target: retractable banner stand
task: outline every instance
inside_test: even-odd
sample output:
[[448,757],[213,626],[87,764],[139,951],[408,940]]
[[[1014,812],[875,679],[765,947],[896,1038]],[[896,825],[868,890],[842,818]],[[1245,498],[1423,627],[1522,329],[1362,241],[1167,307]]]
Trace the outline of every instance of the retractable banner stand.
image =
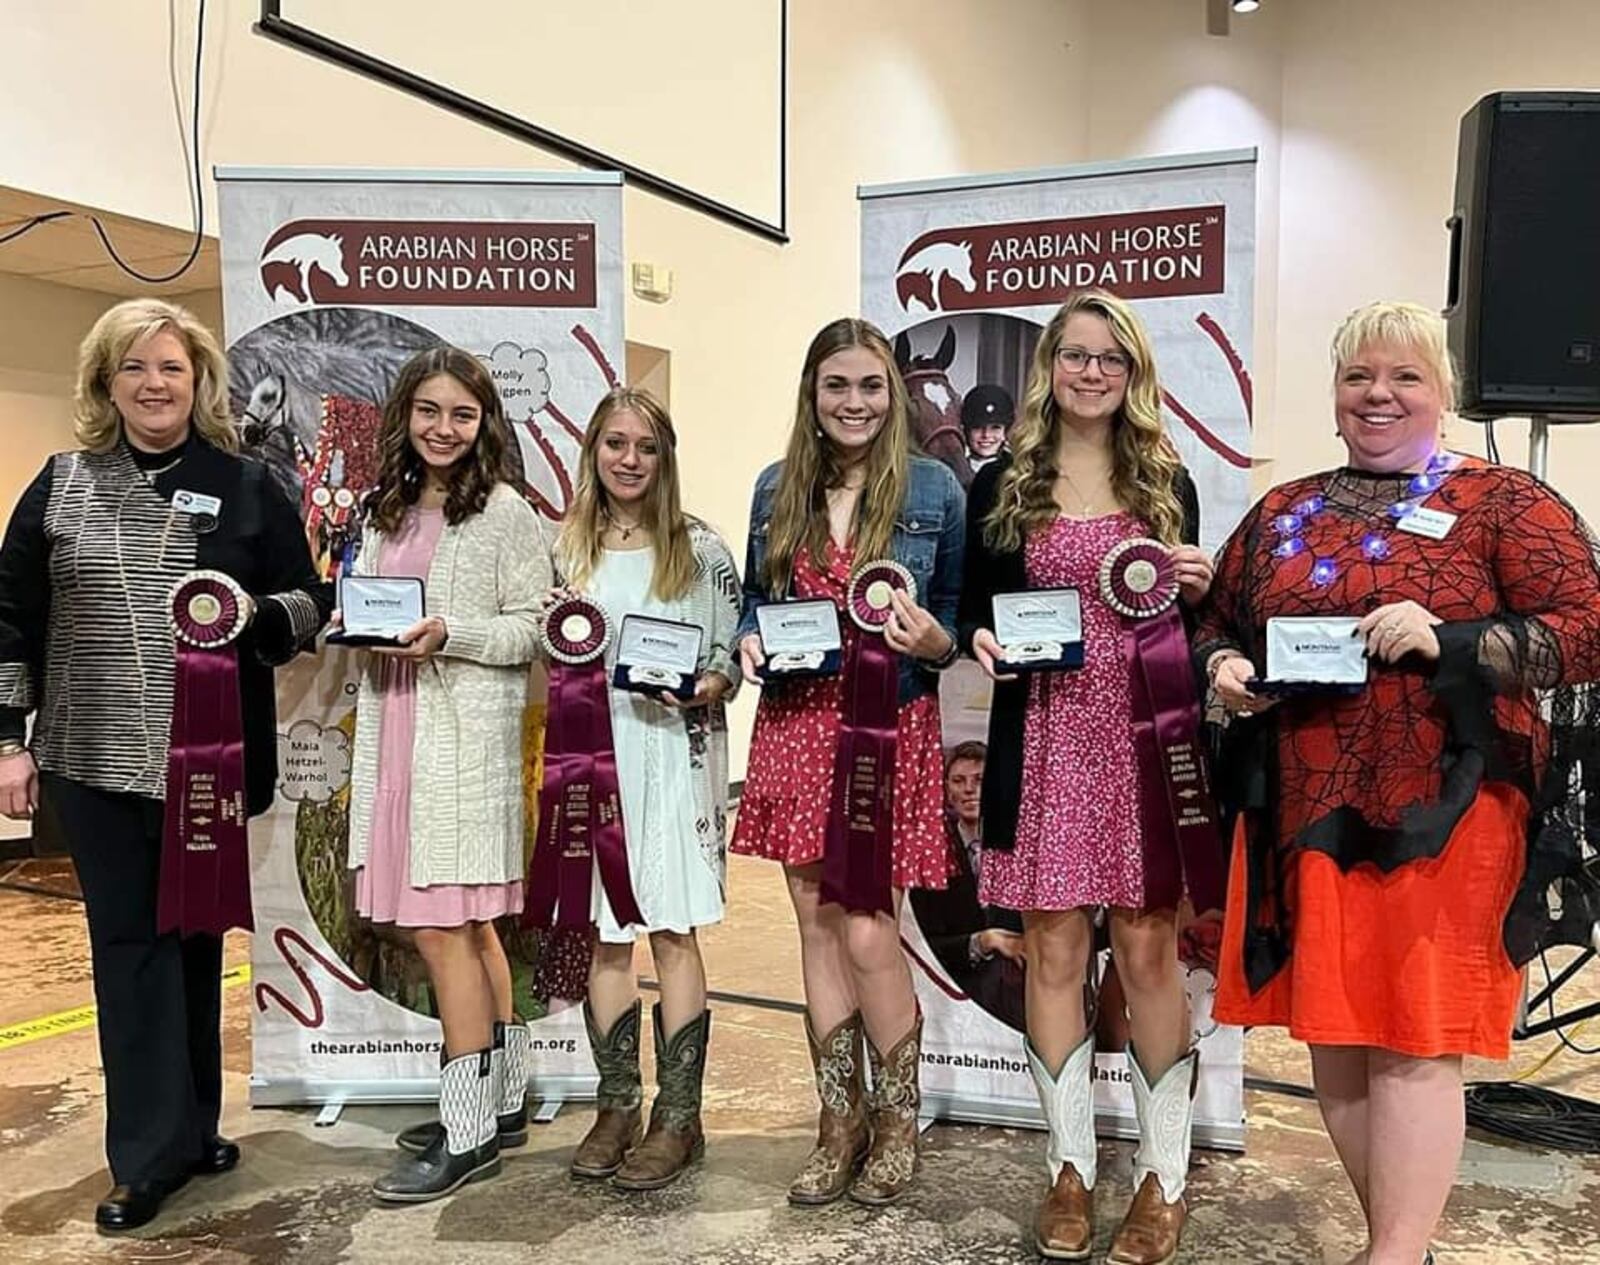
[[[441,172],[220,168],[223,291],[233,410],[248,451],[262,459],[302,508],[313,556],[330,579],[349,563],[362,497],[377,476],[381,407],[404,361],[419,351],[444,341],[480,356],[499,386],[516,441],[511,457],[518,486],[541,514],[555,521],[570,503],[582,428],[599,397],[618,380],[624,358],[620,177],[610,173]],[[441,1037],[426,973],[405,935],[357,916],[346,857],[356,670],[361,652],[328,647],[279,672],[279,783],[277,804],[252,829],[252,874],[257,926],[252,957],[254,1028],[253,1104],[426,1099],[436,1095]],[[597,1080],[579,1009],[591,946],[585,934],[528,934],[510,917],[497,926],[513,968],[517,1009],[533,1032],[533,1093],[548,1100],[591,1095]],[[525,717],[523,750],[499,754],[521,762],[531,838],[544,713],[540,702]]]
[[[1003,440],[1000,429],[1020,407],[1034,344],[1051,315],[1073,289],[1100,285],[1133,303],[1153,338],[1168,428],[1199,488],[1205,548],[1215,549],[1247,507],[1250,455],[1254,269],[1255,153],[1245,150],[861,189],[862,314],[890,335],[913,402],[914,431],[924,451],[948,463],[965,486]],[[925,1016],[923,1081],[925,1101],[937,1116],[1043,1126],[1021,1037],[1023,966],[1003,959],[974,960],[966,933],[952,935],[950,903],[911,899],[901,924]],[[1201,1060],[1194,1130],[1203,1145],[1243,1147],[1242,1033],[1210,1019],[1220,921],[1186,919],[1180,946]],[[1103,1132],[1131,1136],[1135,1131],[1126,1049],[1127,1024],[1107,952],[1097,962],[1104,983],[1097,1041],[1097,1107]],[[986,736],[989,688],[981,669],[965,661],[946,674],[941,694],[947,748]]]

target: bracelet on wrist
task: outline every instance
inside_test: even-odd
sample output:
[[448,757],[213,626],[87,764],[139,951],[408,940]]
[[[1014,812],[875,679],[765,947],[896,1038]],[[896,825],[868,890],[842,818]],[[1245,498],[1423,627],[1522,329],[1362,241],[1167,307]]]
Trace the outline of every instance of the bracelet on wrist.
[[924,660],[925,665],[932,670],[941,671],[951,667],[959,656],[960,650],[959,641],[952,636],[949,648],[942,654],[934,659]]
[[0,739],[0,758],[29,753],[29,749],[26,743],[17,739]]

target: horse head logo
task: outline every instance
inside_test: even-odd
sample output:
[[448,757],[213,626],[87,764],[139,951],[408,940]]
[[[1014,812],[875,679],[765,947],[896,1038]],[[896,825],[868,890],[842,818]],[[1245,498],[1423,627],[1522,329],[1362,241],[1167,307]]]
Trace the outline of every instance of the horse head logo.
[[275,302],[286,296],[299,304],[307,304],[325,300],[330,286],[347,287],[350,280],[344,264],[343,235],[336,233],[325,233],[307,230],[296,232],[271,241],[261,260],[262,282],[268,294]]
[[903,309],[910,313],[931,313],[947,309],[956,299],[950,288],[971,296],[978,288],[972,269],[972,246],[970,241],[951,241],[925,235],[913,242],[902,259],[896,273],[896,293]]

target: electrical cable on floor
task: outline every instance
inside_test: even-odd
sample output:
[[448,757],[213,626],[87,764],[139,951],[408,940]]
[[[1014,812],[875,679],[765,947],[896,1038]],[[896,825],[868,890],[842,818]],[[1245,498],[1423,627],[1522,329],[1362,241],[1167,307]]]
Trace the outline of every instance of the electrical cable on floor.
[[1484,1082],[1466,1087],[1466,1115],[1469,1126],[1532,1146],[1584,1154],[1600,1154],[1600,1104],[1533,1085],[1511,1082]]

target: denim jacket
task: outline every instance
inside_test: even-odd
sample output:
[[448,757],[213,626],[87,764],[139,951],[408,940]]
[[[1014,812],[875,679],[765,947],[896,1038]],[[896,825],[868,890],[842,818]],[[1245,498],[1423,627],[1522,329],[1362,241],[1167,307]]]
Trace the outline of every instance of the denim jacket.
[[[919,603],[954,637],[965,539],[965,496],[953,473],[939,461],[912,454],[905,497],[892,534],[892,558],[906,567],[914,578]],[[773,600],[764,585],[764,571],[772,508],[782,464],[778,461],[761,472],[753,492],[743,586],[743,610],[737,638],[758,631],[756,607]],[[899,700],[902,705],[938,688],[937,672],[925,663],[906,657],[901,660],[899,671]]]

